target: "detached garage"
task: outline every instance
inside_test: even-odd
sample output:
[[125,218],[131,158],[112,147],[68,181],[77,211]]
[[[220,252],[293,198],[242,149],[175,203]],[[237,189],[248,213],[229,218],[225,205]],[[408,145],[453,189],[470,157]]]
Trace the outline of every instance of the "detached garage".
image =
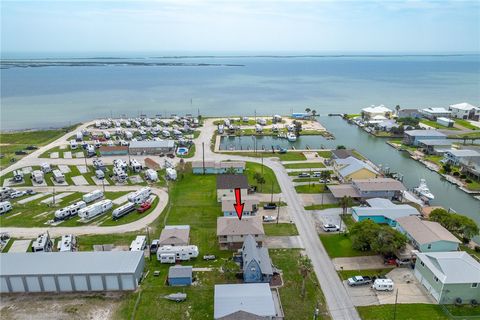
[[135,290],[139,284],[144,268],[144,253],[140,251],[111,251],[109,252],[60,252],[38,253],[6,253],[1,255],[0,264],[0,293],[31,292],[70,292]]

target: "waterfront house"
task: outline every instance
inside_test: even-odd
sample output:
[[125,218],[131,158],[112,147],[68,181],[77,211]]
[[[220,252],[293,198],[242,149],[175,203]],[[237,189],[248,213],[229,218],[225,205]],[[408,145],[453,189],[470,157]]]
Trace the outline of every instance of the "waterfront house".
[[[393,111],[383,105],[378,105],[380,106],[373,106],[367,107],[362,109],[362,114],[364,118],[365,119],[370,120],[376,117],[377,120],[383,119],[382,120],[390,118],[390,117],[393,113]],[[383,118],[378,118],[378,116],[382,117]]]
[[464,102],[464,103],[455,104],[448,107],[451,112],[452,117],[462,119],[468,119],[476,121],[479,121],[480,117],[480,108],[472,105],[468,103]]
[[257,243],[252,235],[246,235],[242,248],[243,272],[243,276],[244,282],[248,283],[255,282],[270,282],[273,276],[273,272],[272,263],[268,251],[267,247],[258,246]]
[[168,282],[169,286],[188,286],[192,284],[192,273],[193,269],[192,266],[186,266],[177,265],[169,267],[168,278]]
[[331,151],[332,155],[332,159],[344,159],[350,157],[355,157],[355,154],[353,149],[337,149]]
[[388,199],[378,198],[366,199],[368,207],[352,207],[352,217],[355,221],[359,222],[365,220],[371,220],[376,223],[383,224],[387,224],[395,228],[397,222],[395,221],[399,218],[413,215],[417,216],[421,214],[413,207],[409,205],[405,204],[395,204]]
[[463,164],[468,165],[468,163],[475,162],[479,162],[480,160],[480,154],[479,152],[475,150],[463,149],[449,149],[451,150],[447,150],[444,154],[444,159],[442,159],[442,162],[447,163],[449,163],[456,166],[459,166]]
[[351,156],[344,159],[335,159],[333,162],[333,168],[340,181],[345,182],[351,181],[353,179],[363,179],[377,177],[378,173],[372,166],[365,162],[354,157]]
[[420,112],[423,116],[424,117],[430,120],[435,120],[440,117],[444,117],[449,118],[451,117],[451,111],[448,110],[442,107],[430,107],[422,109],[421,108]]
[[[243,216],[253,216],[257,213],[259,205],[259,201],[257,198],[250,196],[246,196],[241,199],[244,204],[243,212]],[[221,202],[222,204],[222,210],[224,216],[237,216],[237,214],[234,205],[236,202],[235,196],[227,196],[222,198]]]
[[174,152],[175,144],[174,140],[163,140],[159,141],[131,141],[129,147],[129,153],[133,155],[156,155],[170,153]]
[[105,146],[101,145],[99,149],[99,152],[101,156],[110,156],[127,155],[128,153],[128,146]]
[[422,115],[418,109],[401,109],[400,111],[399,109],[398,115],[397,113],[398,118],[408,118],[406,117],[415,118],[421,118],[422,116]]
[[351,180],[353,188],[358,192],[360,199],[377,198],[383,198],[387,199],[400,198],[402,191],[406,190],[405,186],[400,181],[390,178],[372,178],[370,179],[355,179]]
[[418,145],[423,152],[427,154],[442,155],[448,150],[451,149],[452,144],[452,140],[446,139],[426,139],[424,140],[418,140]]
[[238,188],[241,190],[241,195],[242,199],[247,198],[248,188],[248,183],[247,176],[243,175],[224,174],[216,176],[217,200],[220,203],[224,197],[235,197],[235,189]]
[[446,135],[436,130],[410,130],[404,132],[404,136],[403,141],[406,145],[419,146],[419,141],[422,140],[446,139],[447,137]]
[[460,243],[459,239],[457,238],[440,224],[432,221],[423,220],[416,216],[405,216],[397,219],[396,229],[407,236],[415,248],[421,252],[434,252],[457,251]]
[[217,217],[217,235],[219,244],[221,249],[238,249],[242,247],[244,240],[247,235],[252,235],[255,240],[261,245],[265,234],[262,222],[262,218],[258,216],[249,217],[245,217],[240,220],[236,217]]
[[189,239],[190,225],[166,225],[162,231],[159,240],[159,246],[164,246],[168,245],[173,246],[184,246],[189,245]]
[[418,280],[439,304],[471,304],[474,299],[477,304],[480,299],[480,263],[470,256],[467,252],[458,251],[452,252],[439,252],[417,253],[414,275]]
[[204,166],[205,168],[205,174],[224,174],[228,172],[231,173],[242,174],[245,169],[245,162],[241,161],[220,161],[222,162],[214,161],[192,161],[192,172],[195,174],[204,174]]
[[443,126],[448,127],[453,127],[455,122],[454,120],[448,118],[442,117],[438,117],[436,120],[437,123]]
[[214,319],[219,320],[279,320],[283,319],[283,313],[280,304],[279,296],[276,292],[277,301],[277,305],[274,301],[273,293],[268,283],[247,283],[245,284],[225,284],[215,285],[214,290]]

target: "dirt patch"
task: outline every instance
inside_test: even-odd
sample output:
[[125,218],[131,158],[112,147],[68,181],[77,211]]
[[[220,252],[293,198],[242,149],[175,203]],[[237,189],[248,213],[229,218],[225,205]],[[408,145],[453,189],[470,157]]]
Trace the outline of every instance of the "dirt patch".
[[116,311],[118,309],[121,302],[125,297],[127,293],[113,293],[83,294],[74,293],[70,294],[39,294],[17,295],[0,295],[0,313],[3,320],[33,320],[48,319],[57,320],[64,319],[75,320],[79,319],[102,320],[113,319]]

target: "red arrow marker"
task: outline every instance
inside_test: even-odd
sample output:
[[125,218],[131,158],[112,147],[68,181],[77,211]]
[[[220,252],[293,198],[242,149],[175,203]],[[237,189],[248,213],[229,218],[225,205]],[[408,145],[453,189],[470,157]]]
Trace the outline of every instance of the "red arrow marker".
[[243,212],[244,207],[244,203],[241,203],[241,189],[239,188],[235,188],[235,196],[236,202],[234,205],[235,210],[239,219],[240,220],[241,220]]

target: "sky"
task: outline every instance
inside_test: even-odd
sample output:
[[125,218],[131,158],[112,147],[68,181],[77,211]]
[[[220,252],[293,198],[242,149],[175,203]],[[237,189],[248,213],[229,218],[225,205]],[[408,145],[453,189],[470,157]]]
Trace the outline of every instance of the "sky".
[[188,0],[154,1],[45,1],[1,0],[1,52],[220,52],[278,52],[311,52],[322,51],[345,52],[480,52],[480,1],[321,1],[267,1],[198,1]]

